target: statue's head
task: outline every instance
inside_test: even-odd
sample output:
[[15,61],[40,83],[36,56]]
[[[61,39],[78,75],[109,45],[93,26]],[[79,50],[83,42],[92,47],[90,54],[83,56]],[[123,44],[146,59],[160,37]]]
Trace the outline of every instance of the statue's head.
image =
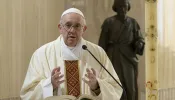
[[129,0],[114,0],[113,6],[112,7],[113,11],[118,12],[116,13],[124,12],[122,10],[127,10],[125,12],[128,12],[131,8],[131,6]]

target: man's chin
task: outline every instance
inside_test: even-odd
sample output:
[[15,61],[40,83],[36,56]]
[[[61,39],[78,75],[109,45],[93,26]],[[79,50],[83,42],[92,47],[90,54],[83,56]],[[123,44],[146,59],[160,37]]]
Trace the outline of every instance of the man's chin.
[[73,47],[75,47],[77,43],[76,41],[68,41],[68,46]]
[[124,13],[120,14],[121,17],[125,17],[126,15],[127,14]]

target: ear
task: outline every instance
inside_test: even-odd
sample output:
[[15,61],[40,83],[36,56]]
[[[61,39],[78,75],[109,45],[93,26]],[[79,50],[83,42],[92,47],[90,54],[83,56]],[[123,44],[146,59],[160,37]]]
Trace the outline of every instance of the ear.
[[85,32],[87,28],[86,24],[83,29],[83,32]]
[[61,30],[61,26],[62,25],[58,24],[58,29]]
[[61,24],[58,24],[58,28],[60,32],[61,35],[62,31],[61,33],[62,29],[62,28]]
[[131,5],[128,1],[128,11],[130,11],[131,7]]

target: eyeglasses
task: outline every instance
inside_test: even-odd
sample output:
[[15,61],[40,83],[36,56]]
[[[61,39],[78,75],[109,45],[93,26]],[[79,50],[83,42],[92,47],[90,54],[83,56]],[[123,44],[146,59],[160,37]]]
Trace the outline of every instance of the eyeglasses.
[[80,24],[76,24],[74,25],[70,23],[65,23],[67,24],[61,24],[67,31],[71,29],[72,28],[73,28],[78,31],[81,30],[82,30],[83,26]]

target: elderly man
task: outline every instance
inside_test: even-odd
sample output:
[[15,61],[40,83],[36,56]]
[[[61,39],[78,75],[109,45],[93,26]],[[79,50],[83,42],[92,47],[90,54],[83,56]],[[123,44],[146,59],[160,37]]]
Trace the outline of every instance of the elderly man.
[[71,8],[65,11],[64,11],[61,17],[61,20],[58,26],[61,34],[56,40],[45,45],[36,50],[33,55],[31,59],[26,77],[23,85],[21,91],[21,98],[25,100],[39,100],[51,96],[72,95],[77,97],[82,94],[86,94],[91,95],[95,97],[100,100],[119,100],[121,96],[122,92],[121,88],[90,54],[86,51],[82,49],[82,45],[86,45],[87,47],[97,58],[107,69],[115,78],[119,81],[118,77],[111,63],[103,49],[96,45],[90,42],[83,39],[82,36],[87,28],[85,18],[82,12],[75,8]]
[[128,16],[127,17],[127,13],[130,9],[130,2],[127,0],[114,0],[113,9],[117,14],[113,16],[106,19],[103,24],[102,27],[101,35],[99,41],[99,45],[105,50],[111,61],[117,74],[118,74],[120,80],[126,92],[126,94],[123,93],[121,100],[126,100],[126,96],[128,100],[138,100],[138,90],[137,86],[138,62],[137,54],[140,55],[144,54],[143,53],[144,47],[144,39],[140,31],[140,28],[136,20]]

